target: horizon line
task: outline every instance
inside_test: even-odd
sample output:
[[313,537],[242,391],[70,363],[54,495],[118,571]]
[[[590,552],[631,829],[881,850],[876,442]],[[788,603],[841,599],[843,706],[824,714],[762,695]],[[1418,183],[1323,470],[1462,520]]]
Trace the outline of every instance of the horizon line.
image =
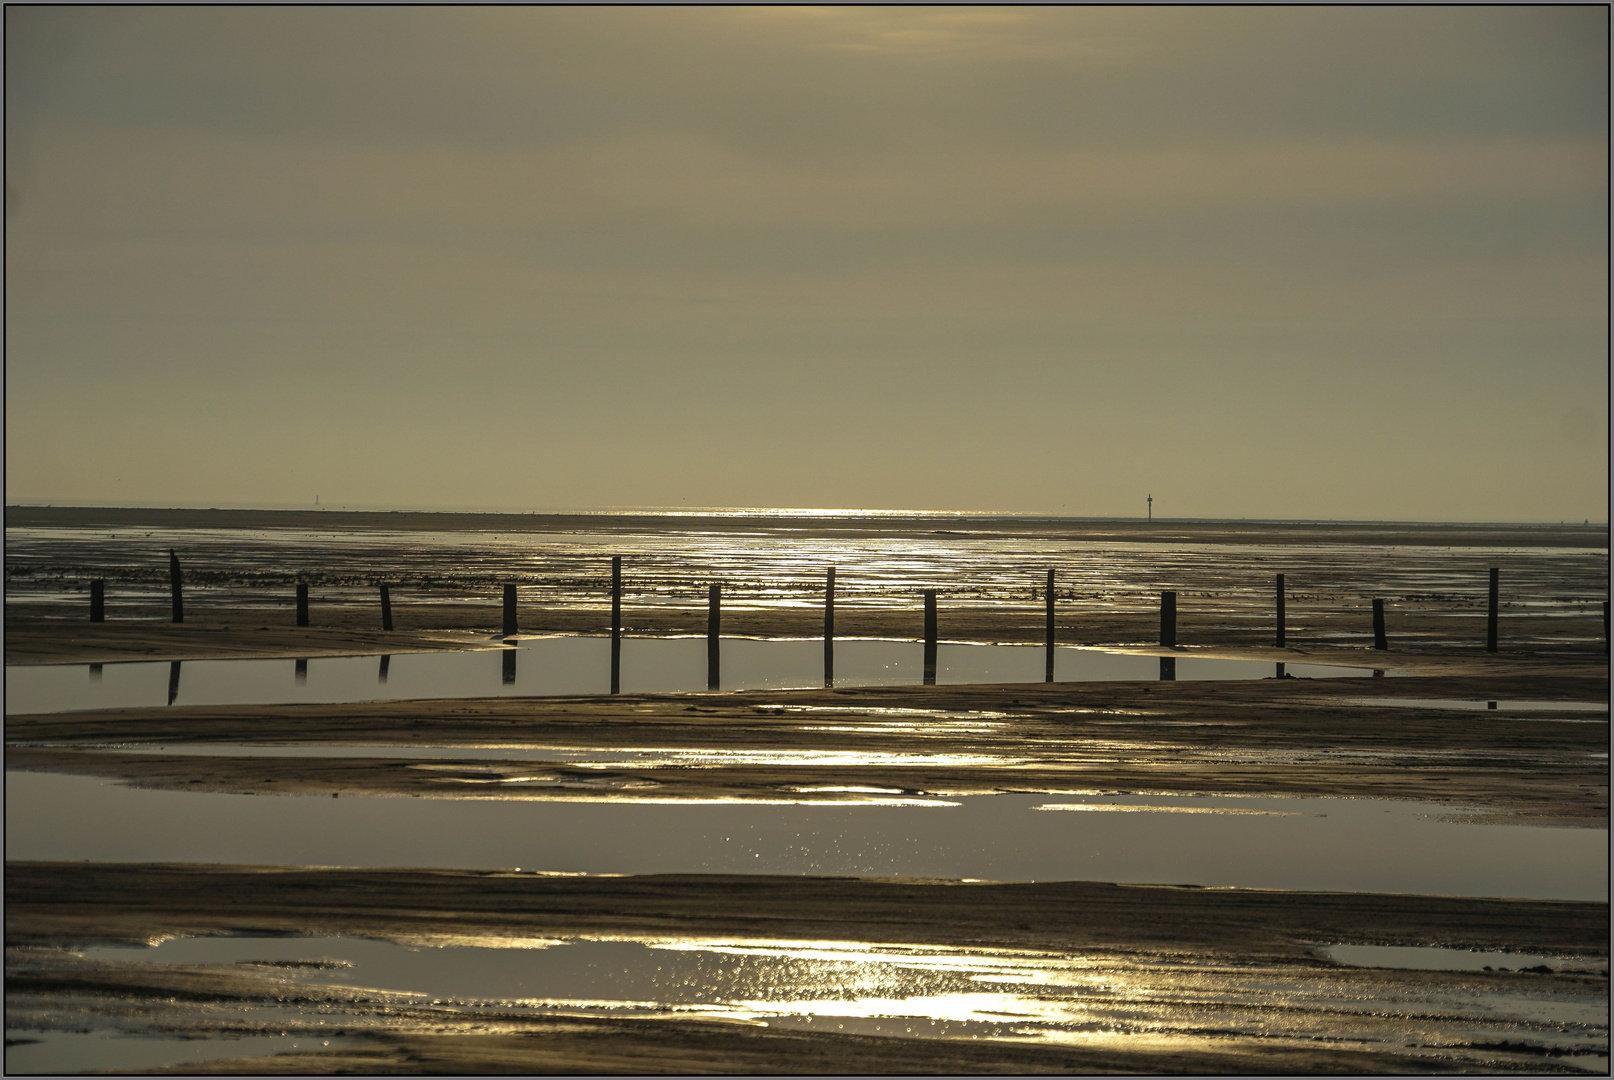
[[1078,515],[1006,510],[968,510],[707,506],[609,506],[512,509],[448,507],[412,508],[315,504],[227,504],[215,506],[28,500],[5,503],[5,511],[35,509],[94,510],[132,510],[235,513],[425,514],[470,516],[645,517],[713,517],[893,519],[909,518],[1016,519],[1048,521],[1294,524],[1421,525],[1608,528],[1608,520],[1593,521],[1587,518],[1577,525],[1573,521],[1473,519],[1318,518],[1227,517],[1103,515]]

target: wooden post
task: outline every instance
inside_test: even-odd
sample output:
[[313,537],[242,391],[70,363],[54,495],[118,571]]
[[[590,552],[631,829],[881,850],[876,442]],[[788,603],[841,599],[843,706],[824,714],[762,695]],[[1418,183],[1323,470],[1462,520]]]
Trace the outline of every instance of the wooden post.
[[512,647],[503,650],[502,661],[502,684],[511,686],[516,680],[516,673],[517,649]]
[[95,579],[90,582],[90,622],[105,622],[104,599],[104,579]]
[[309,626],[308,597],[308,583],[299,582],[296,586],[296,626],[305,627]]
[[1055,652],[1055,573],[1053,569],[1048,569],[1045,598],[1045,682],[1054,682]]
[[388,678],[390,663],[390,655],[384,653],[380,658],[378,677],[378,682],[382,684],[386,683]]
[[718,690],[720,685],[720,586],[716,583],[709,585],[708,654],[708,690]]
[[1486,651],[1494,653],[1498,651],[1499,580],[1499,568],[1492,567],[1489,573],[1489,595]]
[[1374,649],[1379,650],[1387,650],[1387,641],[1385,629],[1384,610],[1384,600],[1375,598],[1372,602],[1373,613]]
[[1176,591],[1162,591],[1161,596],[1161,613],[1160,646],[1176,648]]
[[170,668],[167,699],[167,705],[172,705],[177,698],[180,683],[181,661],[171,661]]
[[835,576],[835,567],[828,567],[826,577],[826,589],[824,613],[824,686],[829,687],[833,686],[834,677],[833,673]]
[[1175,666],[1176,658],[1173,656],[1160,656],[1159,673],[1159,679],[1162,681],[1175,681],[1176,676],[1175,671]]
[[172,623],[183,623],[182,575],[179,561],[174,549],[170,549],[170,577],[172,608]]
[[936,681],[937,667],[937,615],[936,594],[934,590],[926,590],[924,594],[924,631],[925,635],[923,659],[923,685],[934,685]]
[[622,568],[621,556],[613,556],[612,562],[611,609],[611,645],[610,694],[620,694],[621,622]]
[[1276,627],[1275,644],[1279,649],[1286,646],[1286,610],[1285,575],[1279,572],[1276,576]]
[[295,660],[294,673],[294,680],[297,685],[302,685],[306,683],[308,671],[308,658],[299,658]]
[[503,590],[503,623],[502,636],[508,637],[518,634],[517,609],[517,587],[513,584],[505,584]]
[[389,632],[394,629],[393,625],[389,586],[384,583],[379,585],[383,630]]

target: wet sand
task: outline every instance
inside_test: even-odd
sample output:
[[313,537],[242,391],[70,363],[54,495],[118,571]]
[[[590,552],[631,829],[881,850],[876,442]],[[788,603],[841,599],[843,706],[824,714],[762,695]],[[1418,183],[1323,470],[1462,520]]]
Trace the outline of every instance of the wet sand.
[[1255,961],[1317,961],[1314,944],[1344,941],[1608,956],[1608,904],[1602,903],[1105,884],[1092,882],[966,883],[920,879],[744,875],[550,876],[496,870],[332,869],[222,865],[10,862],[6,874],[7,940],[12,946],[73,942],[146,942],[166,936],[258,932],[360,935],[440,945],[458,939],[636,934],[853,941],[1049,949],[1184,952]]
[[[36,999],[75,1000],[87,1010],[167,1008],[175,1022],[192,1001],[238,1005],[303,1003],[344,1026],[320,1031],[373,1036],[371,1047],[229,1062],[225,1072],[754,1072],[1575,1072],[1536,1049],[1458,1040],[1423,1053],[1372,1052],[1334,1041],[1228,1034],[1207,1039],[1192,1026],[1215,1022],[1216,1008],[1202,1002],[1184,1014],[1168,1002],[1170,979],[1143,993],[1151,966],[1212,973],[1229,965],[1332,985],[1340,1001],[1441,990],[1474,983],[1606,1004],[1607,972],[1390,972],[1333,965],[1315,947],[1334,942],[1417,944],[1607,958],[1608,904],[1068,883],[1006,884],[884,879],[695,875],[563,878],[493,872],[113,864],[9,863],[6,869],[8,1000],[25,1009]],[[450,1002],[402,1004],[371,992],[295,984],[271,974],[234,968],[85,963],[69,955],[31,952],[29,947],[241,932],[363,936],[422,945],[534,938],[777,939],[1049,950],[1084,955],[1141,981],[1136,1003],[1141,1020],[1170,1016],[1163,1041],[1094,1039],[1087,1045],[794,1033],[713,1020],[541,1017]],[[1427,1016],[1426,1039],[1454,1019]]]
[[[854,796],[796,793],[832,775],[835,783],[928,793],[1055,792],[1223,794],[1410,799],[1473,807],[1534,824],[1599,825],[1608,820],[1607,718],[1590,712],[1534,713],[1527,722],[1510,715],[1355,703],[1361,697],[1606,701],[1606,667],[1560,664],[1553,675],[1497,661],[1498,674],[1355,679],[1029,684],[563,698],[498,698],[344,704],[133,709],[7,717],[7,767],[98,775],[150,787],[245,793],[314,794],[334,793],[462,798],[618,798],[625,784],[657,798],[775,798],[845,800]],[[408,760],[364,756],[363,744],[378,745],[825,751],[854,756],[833,768],[791,764],[581,768],[523,762],[517,772],[551,779],[555,786],[514,788],[497,783],[497,762],[456,758],[452,750]],[[176,742],[356,744],[353,757],[205,757],[119,752],[107,744]],[[926,756],[928,764],[879,764],[878,755]],[[858,764],[856,754],[876,755],[876,762]]]

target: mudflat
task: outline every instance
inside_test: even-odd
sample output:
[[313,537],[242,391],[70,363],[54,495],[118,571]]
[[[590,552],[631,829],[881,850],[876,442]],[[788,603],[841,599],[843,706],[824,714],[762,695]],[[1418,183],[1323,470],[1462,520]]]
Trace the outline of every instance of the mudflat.
[[[350,704],[129,709],[7,717],[7,766],[104,776],[144,786],[244,793],[405,795],[458,798],[584,798],[603,779],[663,798],[850,798],[799,793],[826,780],[823,766],[783,764],[573,768],[520,763],[522,775],[552,774],[556,786],[512,788],[495,783],[497,763],[457,759],[452,747],[670,748],[840,752],[834,783],[922,793],[1082,790],[1105,792],[1202,793],[1405,799],[1459,804],[1534,824],[1606,825],[1609,806],[1606,715],[1548,709],[1519,717],[1385,704],[1384,699],[1490,699],[1606,703],[1606,667],[1587,664],[1524,665],[1499,659],[1469,663],[1487,673],[1364,679],[1275,679],[1215,682],[1055,683],[728,693],[362,702]],[[117,744],[193,743],[354,745],[353,757],[203,757],[120,751]],[[428,757],[406,760],[363,756],[363,745],[440,747]],[[464,765],[467,783],[422,764]],[[925,764],[881,764],[893,754]]]
[[[502,871],[12,862],[7,864],[7,1020],[61,1032],[95,1017],[200,1039],[289,1030],[357,1038],[315,1053],[216,1061],[169,1071],[239,1073],[561,1072],[1032,1073],[1581,1072],[1572,1055],[1607,1054],[1607,903],[1060,882],[1009,883],[716,874],[566,877]],[[1064,792],[1350,797],[1459,805],[1477,821],[1603,829],[1608,825],[1607,711],[1551,707],[1608,703],[1604,627],[1584,599],[1607,564],[1553,555],[1532,580],[1534,550],[1607,547],[1606,530],[1560,527],[1031,522],[1013,519],[810,521],[813,537],[987,537],[1176,545],[1213,553],[1179,575],[1177,655],[1393,669],[1398,678],[1028,684],[130,709],[7,717],[7,768],[82,774],[165,790],[472,799],[611,799],[628,790],[670,800],[856,801],[855,787],[917,795]],[[518,1003],[439,1000],[299,980],[294,968],[93,960],[72,950],[88,943],[250,933],[358,936],[423,946],[544,940],[842,942],[1048,957],[1082,965],[1101,1011],[1057,1037],[897,1038],[666,1009],[633,1017]],[[8,509],[8,528],[305,530],[313,534],[314,626],[292,626],[286,572],[259,575],[220,540],[193,578],[184,624],[165,621],[166,553],[136,552],[124,569],[128,597],[92,626],[79,597],[51,593],[130,545],[110,535],[57,558],[42,540],[28,603],[7,603],[7,664],[363,655],[500,647],[494,570],[472,566],[436,590],[394,591],[395,632],[380,630],[373,581],[409,552],[436,568],[443,551],[384,536],[457,530],[562,537],[581,524],[571,517]],[[1528,596],[1505,614],[1502,652],[1484,653],[1483,581],[1465,561],[1458,590],[1428,589],[1445,564],[1423,556],[1390,606],[1390,650],[1374,650],[1365,596],[1377,596],[1380,549],[1398,544],[1523,551],[1514,570]],[[1136,575],[1059,595],[1058,642],[1159,654],[1158,582]],[[1020,583],[971,594],[968,579],[995,566],[977,551],[942,604],[943,641],[1042,642],[1043,605]],[[1393,971],[1331,962],[1328,944],[1424,945],[1574,958],[1508,971]],[[725,634],[816,638],[823,618],[808,577],[768,582],[758,572],[757,597],[724,607]],[[1218,556],[1250,545],[1284,551],[1359,549],[1360,559],[1309,592],[1291,592],[1287,648],[1272,648],[1270,580],[1258,555]],[[532,589],[569,600],[522,608],[527,633],[600,634],[610,625],[592,552],[582,572],[561,565]],[[623,604],[628,634],[704,634],[688,563],[655,563],[646,545],[643,602]],[[699,763],[521,761],[519,774],[553,783],[503,785],[498,755],[455,755],[459,747],[712,751]],[[836,610],[840,637],[918,638],[922,619],[906,581],[887,595],[869,591]],[[589,516],[588,530],[799,534],[801,522]],[[1432,708],[1427,699],[1532,701],[1529,715]],[[355,535],[382,536],[363,558],[337,564]],[[143,752],[163,745],[212,743],[220,755]],[[296,753],[295,744],[353,748],[338,758]],[[363,746],[411,748],[409,757],[364,756]],[[1523,1011],[1503,1024],[1491,1012],[1503,999]],[[219,1021],[260,1008],[273,1019]],[[802,762],[830,750],[834,767]]]
[[[708,875],[574,878],[500,872],[123,864],[9,863],[6,871],[8,999],[17,1010],[67,998],[93,1008],[162,1009],[177,1024],[191,1001],[238,1007],[298,1003],[336,1021],[321,1032],[364,1037],[364,1047],[232,1061],[173,1072],[281,1073],[706,1071],[711,1072],[1579,1072],[1538,1050],[1461,1037],[1467,1015],[1425,1016],[1424,1042],[1447,1040],[1439,1052],[1364,1050],[1333,1040],[1238,1032],[1249,1006],[1206,999],[1201,983],[1238,972],[1277,984],[1302,979],[1325,999],[1471,994],[1477,977],[1496,993],[1528,993],[1607,1003],[1607,904],[1118,885],[1090,882],[1014,884],[918,880]],[[308,985],[260,968],[99,964],[39,946],[235,933],[361,936],[422,946],[544,939],[755,940],[942,946],[1084,956],[1103,979],[1131,985],[1127,1007],[1164,1038],[1060,1042],[893,1038],[825,1032],[778,1031],[716,1019],[543,1016],[516,1007],[396,1001],[375,992]],[[1363,969],[1332,963],[1318,947],[1340,941],[1508,949],[1581,957],[1591,968],[1473,973]],[[1283,1031],[1329,1021],[1327,1007],[1298,1018],[1292,1002],[1270,1022]],[[1206,1038],[1205,1024],[1234,1028]]]

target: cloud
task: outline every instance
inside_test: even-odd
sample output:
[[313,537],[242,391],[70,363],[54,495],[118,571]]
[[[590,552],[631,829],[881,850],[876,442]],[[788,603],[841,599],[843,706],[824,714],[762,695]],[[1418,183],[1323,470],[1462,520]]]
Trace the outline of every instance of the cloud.
[[318,141],[223,134],[61,128],[47,132],[63,228],[244,228],[301,220],[320,227],[567,227],[643,219],[664,228],[954,229],[1032,223],[1047,227],[1239,208],[1301,207],[1333,212],[1438,202],[1449,208],[1532,203],[1600,206],[1607,181],[1606,139],[1458,139],[1435,142],[1188,143],[1144,148],[1054,149],[961,157],[898,153],[851,162],[780,161],[688,135],[642,133],[542,149],[482,150],[442,147],[341,147]]
[[[1567,469],[1541,452],[1542,433],[1585,431],[1565,410],[1607,394],[1607,10],[1588,8],[424,8],[147,7],[7,10],[9,137],[25,137],[33,180],[8,227],[8,483],[67,495],[110,459],[162,498],[251,501],[219,484],[272,485],[283,452],[308,476],[339,472],[405,503],[414,477],[431,477],[429,502],[495,501],[520,478],[494,474],[474,452],[494,420],[531,441],[533,482],[579,503],[676,502],[679,476],[699,474],[706,503],[731,480],[763,502],[770,477],[797,477],[784,502],[846,502],[797,466],[820,458],[826,416],[835,418],[833,474],[859,478],[855,502],[991,505],[1060,490],[1075,459],[1096,489],[1119,492],[1193,461],[1195,495],[1214,513],[1268,513],[1250,463],[1277,462],[1310,491],[1355,493],[1321,512],[1373,517],[1425,511],[1418,490],[1460,491],[1442,514],[1547,516],[1606,492],[1606,463],[1586,453]],[[1520,473],[1492,508],[1484,484],[1451,485],[1500,462]],[[206,433],[206,456],[180,435],[158,445],[151,430]],[[56,30],[71,31],[72,50],[41,65]],[[552,463],[588,461],[563,485]]]
[[10,113],[10,122],[67,122],[134,127],[195,127],[378,144],[531,147],[650,131],[691,135],[780,156],[880,153],[894,147],[1079,146],[1191,141],[1375,141],[1413,135],[1551,137],[1600,134],[1606,127],[1607,11],[1593,8],[1168,9],[1132,8],[295,8],[99,8],[30,17],[37,30],[7,37],[23,53],[52,26],[72,25],[78,42],[65,78]]

